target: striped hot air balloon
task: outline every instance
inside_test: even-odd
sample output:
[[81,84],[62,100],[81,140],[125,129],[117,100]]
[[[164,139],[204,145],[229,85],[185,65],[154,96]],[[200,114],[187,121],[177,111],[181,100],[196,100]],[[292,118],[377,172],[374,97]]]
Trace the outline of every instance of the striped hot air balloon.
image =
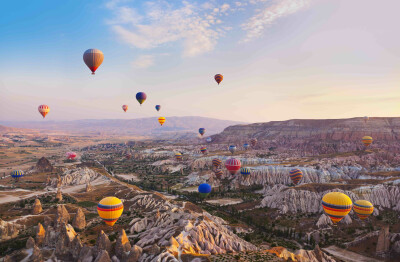
[[251,146],[247,143],[246,142],[243,146],[245,150],[249,150],[247,149]]
[[235,175],[240,168],[241,166],[241,164],[240,160],[234,158],[230,158],[232,159],[228,159],[225,163],[225,166],[229,172],[233,175]]
[[165,117],[159,117],[158,120],[161,126],[165,123],[166,119]]
[[250,140],[251,146],[254,147],[255,147],[256,143],[257,145],[257,140],[258,139],[254,138]]
[[143,92],[139,92],[136,94],[136,98],[140,105],[142,105],[147,98],[147,95]]
[[218,85],[222,82],[223,78],[224,77],[220,74],[216,74],[214,77],[215,81],[219,84]]
[[207,148],[205,147],[201,147],[200,150],[203,154],[206,154],[207,152]]
[[92,76],[93,74],[94,76],[95,72],[102,63],[104,59],[104,55],[103,52],[97,49],[89,49],[85,51],[83,55],[83,59],[85,63],[92,72]]
[[39,113],[44,117],[42,118],[45,118],[47,114],[48,114],[50,110],[49,106],[45,105],[40,105],[38,108]]
[[237,149],[235,145],[230,145],[228,149],[232,154],[234,154],[236,150]]
[[369,136],[364,136],[362,139],[362,143],[367,147],[373,142],[373,138]]
[[223,174],[223,170],[219,168],[220,169],[216,169],[215,174],[219,180]]
[[123,204],[121,200],[115,197],[106,197],[99,202],[97,209],[99,215],[107,225],[112,226],[113,226],[122,214],[123,212]]
[[203,136],[206,130],[204,129],[206,128],[199,128],[199,130],[198,131],[201,136]]
[[213,166],[216,168],[220,167],[222,164],[222,160],[218,159],[219,158],[214,158],[212,161]]
[[353,210],[360,219],[363,220],[370,216],[373,212],[374,208],[371,202],[370,202],[366,200],[356,200],[358,201],[354,202]]
[[128,109],[128,105],[123,105],[122,108],[125,113]]
[[290,177],[293,183],[293,184],[297,185],[302,178],[303,176],[302,171],[298,169],[292,169],[290,172]]
[[178,161],[182,160],[182,154],[180,152],[176,152],[175,155],[176,160]]
[[251,170],[249,168],[245,167],[244,167],[240,169],[240,172],[241,174],[246,176],[251,174]]
[[352,207],[352,202],[350,198],[346,195],[340,192],[332,192],[325,194],[322,199],[322,206],[327,216],[329,216],[334,224],[338,223],[341,219],[342,219],[351,211]]
[[161,107],[161,105],[156,105],[155,107],[157,111],[160,111]]
[[212,190],[211,186],[209,184],[205,183],[201,184],[200,184],[198,188],[198,192],[200,193],[200,196],[205,197],[209,195],[209,194]]
[[15,179],[17,182],[19,179],[19,178],[24,176],[24,172],[20,170],[15,170],[11,172],[11,177]]

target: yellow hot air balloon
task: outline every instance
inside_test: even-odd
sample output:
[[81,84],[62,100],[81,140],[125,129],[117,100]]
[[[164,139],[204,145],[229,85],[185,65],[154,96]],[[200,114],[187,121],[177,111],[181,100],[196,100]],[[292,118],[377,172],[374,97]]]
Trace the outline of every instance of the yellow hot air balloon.
[[360,219],[363,220],[373,213],[374,208],[371,202],[370,202],[366,200],[358,200],[354,203],[353,210]]
[[99,215],[107,225],[112,226],[113,226],[122,214],[123,212],[123,204],[121,200],[115,197],[106,197],[99,202],[97,209]]
[[47,114],[48,114],[50,110],[49,106],[45,105],[40,105],[38,108],[39,113],[44,117],[42,118],[45,118]]
[[373,138],[369,136],[364,136],[362,139],[363,144],[367,147],[373,142]]
[[325,194],[322,199],[322,206],[327,216],[328,215],[331,219],[334,224],[335,224],[345,217],[351,210],[352,206],[352,202],[350,198],[346,195],[340,192],[332,192]]
[[161,125],[162,126],[165,122],[166,121],[165,117],[159,117],[158,120]]

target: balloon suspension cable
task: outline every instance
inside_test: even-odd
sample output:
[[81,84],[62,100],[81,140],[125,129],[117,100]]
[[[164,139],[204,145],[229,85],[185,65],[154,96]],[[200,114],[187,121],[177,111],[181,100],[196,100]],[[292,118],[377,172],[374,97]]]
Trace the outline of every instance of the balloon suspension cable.
[[92,75],[95,75],[95,72],[92,72]]

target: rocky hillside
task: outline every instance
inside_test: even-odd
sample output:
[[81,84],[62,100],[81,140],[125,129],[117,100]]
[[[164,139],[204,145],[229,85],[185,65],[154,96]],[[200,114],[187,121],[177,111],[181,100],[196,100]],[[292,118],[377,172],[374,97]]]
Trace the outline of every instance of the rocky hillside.
[[315,119],[311,120],[305,119],[298,119],[283,121],[275,121],[264,123],[258,123],[246,125],[237,125],[228,127],[221,133],[212,137],[214,142],[223,142],[246,141],[252,138],[256,138],[259,140],[278,140],[286,138],[293,140],[311,140],[338,141],[359,141],[363,136],[367,135],[371,136],[376,140],[392,141],[397,140],[400,136],[400,118],[390,117],[372,117],[365,123],[363,118],[337,119]]

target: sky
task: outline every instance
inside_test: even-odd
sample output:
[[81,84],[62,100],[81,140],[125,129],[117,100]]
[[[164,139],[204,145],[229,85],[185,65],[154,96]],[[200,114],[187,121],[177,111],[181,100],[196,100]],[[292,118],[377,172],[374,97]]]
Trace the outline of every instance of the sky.
[[[369,0],[294,0],[191,1],[140,1],[136,0],[80,1],[38,1],[7,1],[1,4],[0,17],[0,121],[43,121],[36,108],[41,104],[49,105],[50,112],[44,121],[57,121],[81,119],[126,119],[159,116],[200,116],[249,122],[265,122],[275,120],[299,119],[344,118],[362,116],[400,116],[400,36],[398,32],[400,0],[375,1]],[[105,60],[93,77],[83,61],[82,55],[89,47],[103,50]],[[142,91],[149,97],[141,107],[135,99],[135,94]],[[224,74],[224,81],[218,86],[214,80],[216,73]],[[163,108],[158,113],[153,107],[159,103]],[[121,107],[125,103],[130,107],[125,114]]]

